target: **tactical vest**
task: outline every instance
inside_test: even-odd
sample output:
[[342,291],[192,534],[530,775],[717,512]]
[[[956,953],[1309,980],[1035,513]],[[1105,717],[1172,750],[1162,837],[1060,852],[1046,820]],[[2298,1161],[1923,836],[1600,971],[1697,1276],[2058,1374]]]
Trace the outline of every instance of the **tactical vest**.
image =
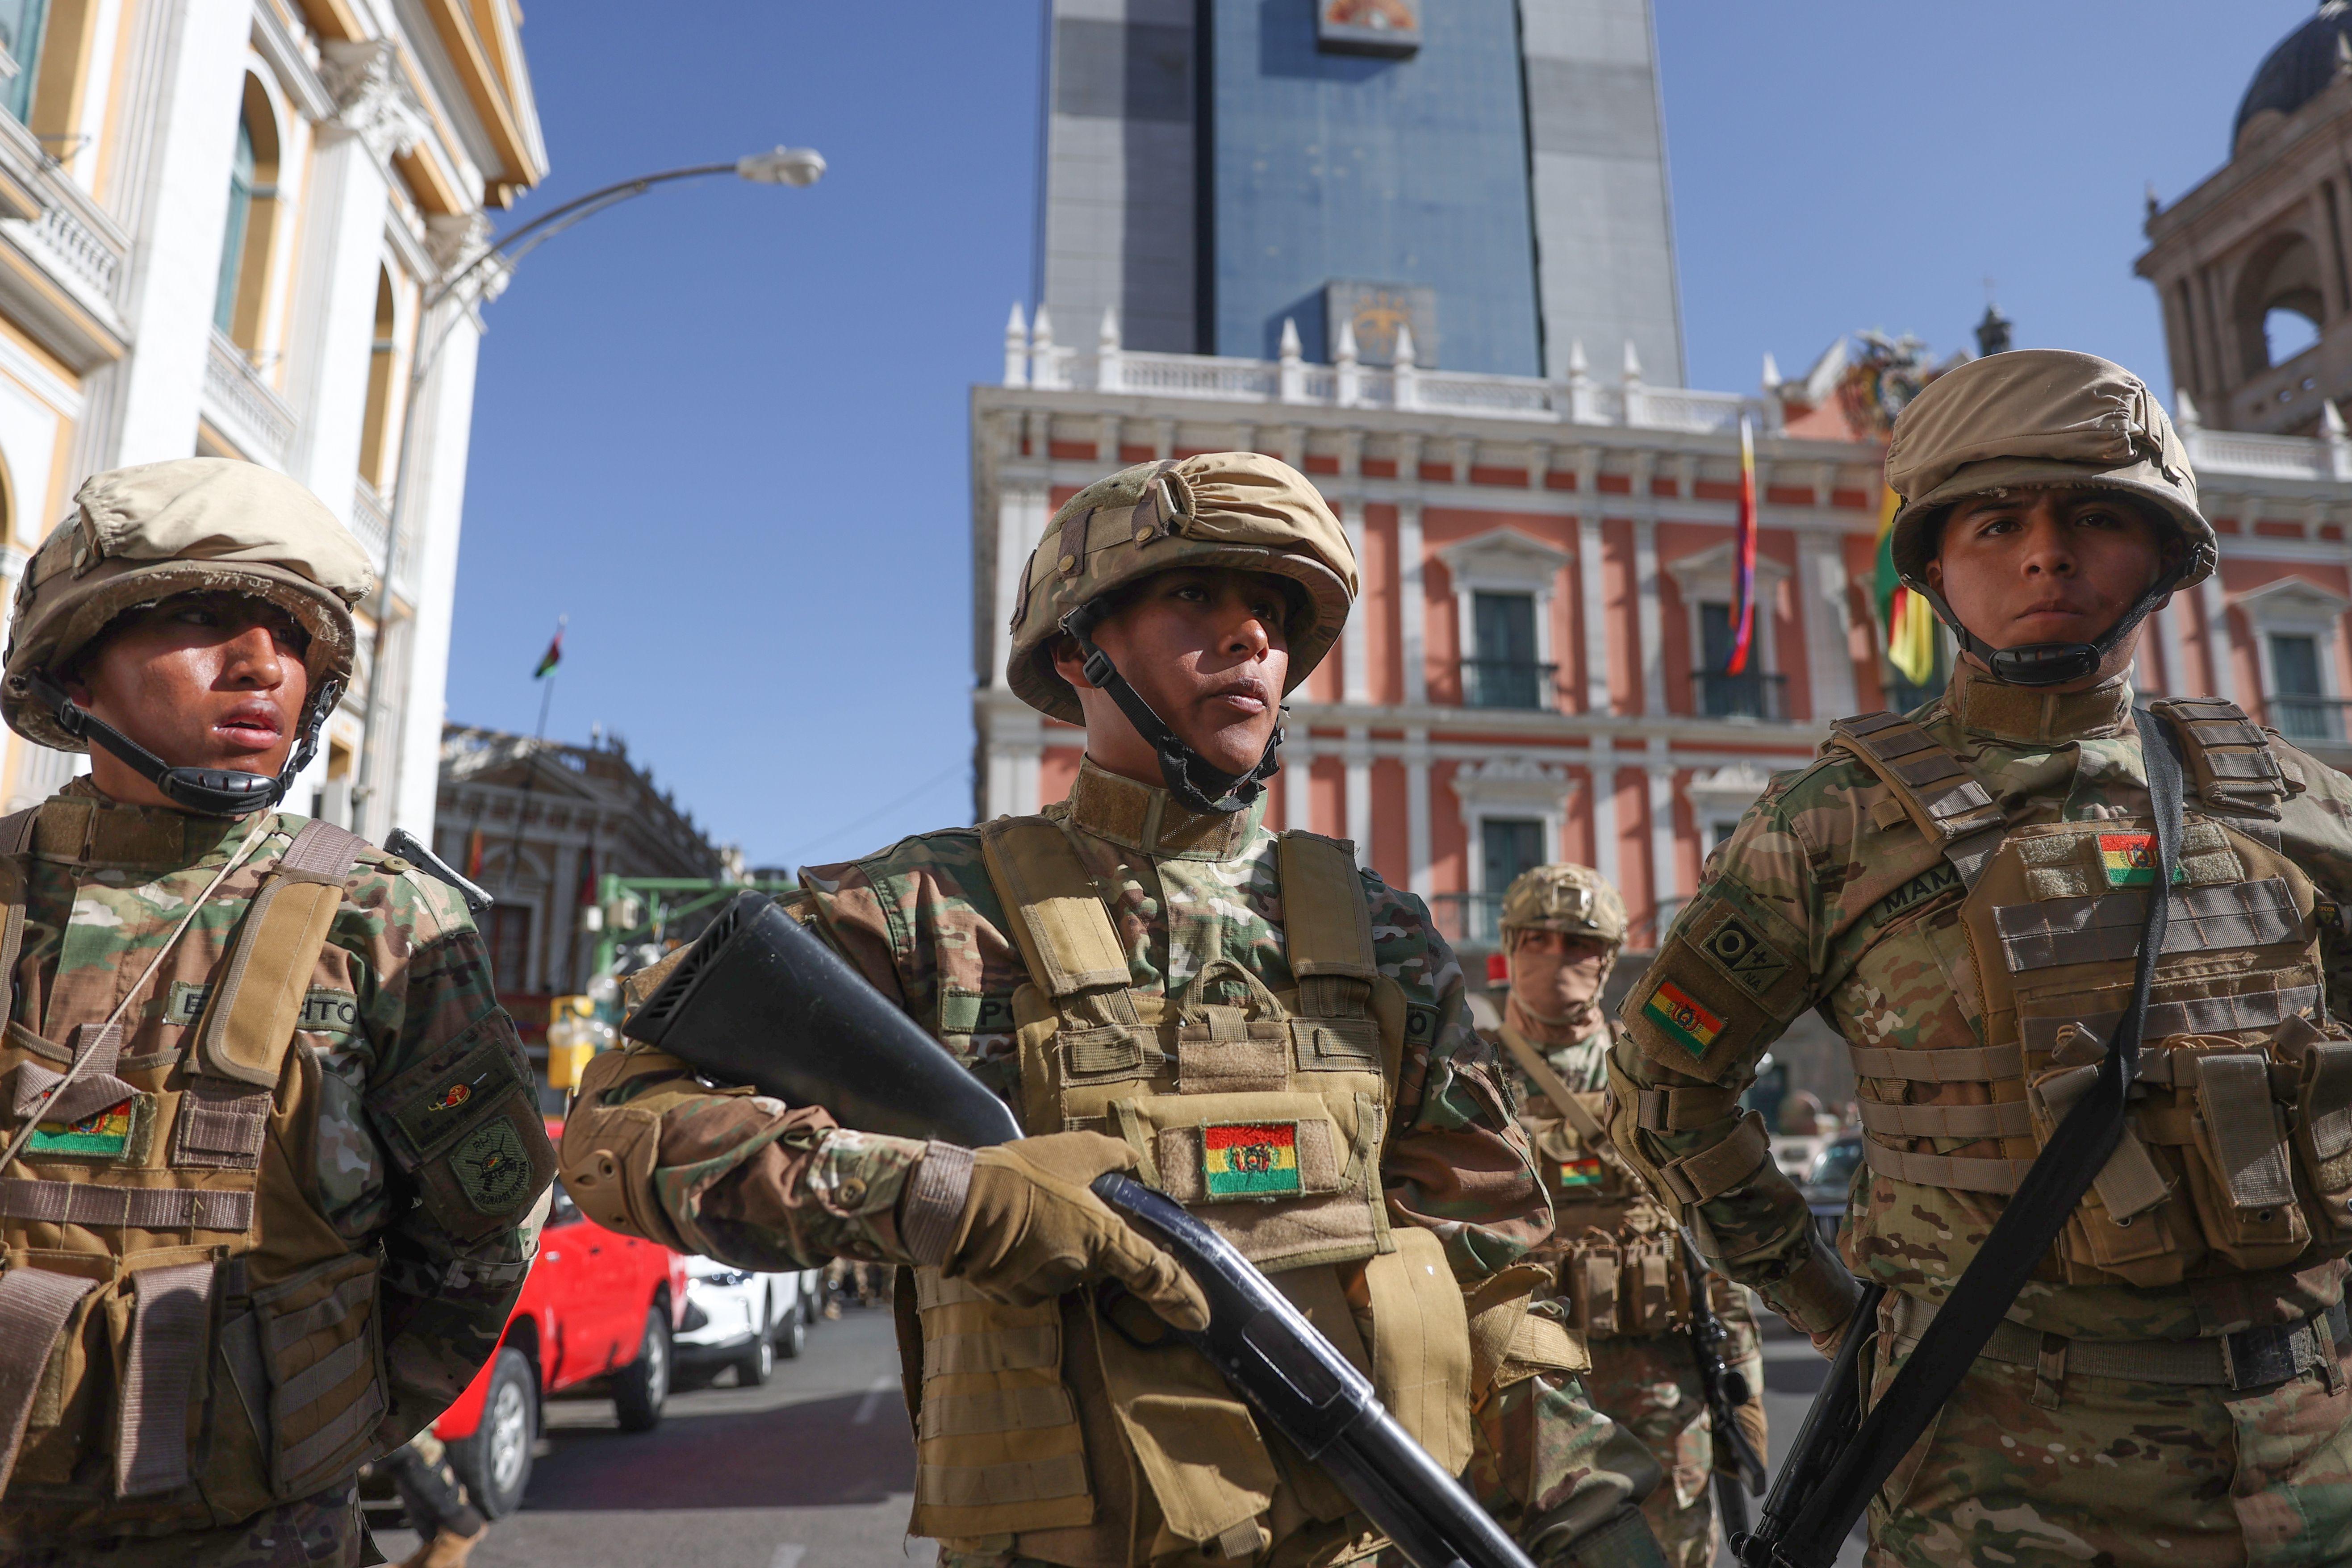
[[[2264,734],[2228,702],[2180,700],[2154,705],[2173,722],[2189,762],[2190,794],[2165,940],[2143,1033],[2139,1081],[2123,1144],[2070,1220],[2042,1274],[2073,1284],[2173,1285],[2184,1280],[2296,1268],[2352,1250],[2352,1042],[2326,1020],[2314,884],[2281,851],[2276,816],[2289,786]],[[2091,1079],[2127,1002],[2156,854],[2150,817],[2007,828],[2000,807],[1959,759],[1910,721],[1885,713],[1838,722],[1829,745],[1858,758],[1891,789],[1965,894],[1954,919],[1948,902],[1916,932],[1936,948],[1963,1008],[1978,1015],[1979,1049],[1852,1046],[1870,1169],[1895,1180],[1967,1193],[2008,1195]],[[1861,955],[1855,977],[1892,998],[1916,982],[1889,966],[1917,967],[1918,956],[1873,964],[1884,942]]]
[[1554,1211],[1554,1235],[1532,1257],[1555,1268],[1557,1291],[1569,1308],[1571,1325],[1592,1340],[1677,1333],[1690,1324],[1691,1294],[1672,1218],[1634,1169],[1616,1155],[1605,1134],[1607,1092],[1575,1092],[1549,1062],[1541,1047],[1506,1023],[1496,1033],[1502,1051],[1532,1081],[1540,1098],[1521,1106],[1518,1120],[1528,1135]]
[[[84,860],[94,803],[66,798],[0,821],[0,1089],[12,1138],[32,1116],[37,1127],[0,1186],[0,1536],[72,1535],[99,1526],[141,1535],[226,1525],[336,1483],[364,1460],[387,1405],[373,1252],[357,1252],[320,1216],[291,1167],[314,1157],[319,1068],[291,1050],[331,923],[364,840],[320,821],[300,828],[229,934],[184,929],[149,985],[110,1029],[99,1019],[49,1019],[50,1040],[10,1016],[25,913],[27,849],[45,859]],[[44,1099],[83,1050],[91,1056],[64,1092]],[[127,957],[121,984],[128,988],[151,953]]]
[[[1024,1128],[1032,1134],[1086,1128],[1125,1139],[1138,1153],[1141,1176],[1231,1239],[1374,1382],[1382,1401],[1450,1473],[1470,1459],[1471,1347],[1464,1299],[1434,1234],[1387,1221],[1380,1167],[1404,1041],[1406,998],[1376,967],[1367,909],[1349,846],[1297,831],[1277,836],[1286,946],[1297,988],[1277,994],[1230,960],[1212,963],[1195,983],[1228,970],[1252,991],[1249,1006],[1181,1005],[1135,988],[1109,909],[1060,821],[1002,818],[982,829],[986,867],[1031,977],[1014,995]],[[1329,1480],[1257,1422],[1208,1363],[1129,1300],[1107,1314],[1083,1291],[1034,1308],[999,1305],[929,1269],[917,1270],[920,1375],[914,1531],[953,1547],[1112,1568],[1190,1551],[1246,1561],[1280,1539],[1303,1564],[1328,1559],[1363,1528]]]

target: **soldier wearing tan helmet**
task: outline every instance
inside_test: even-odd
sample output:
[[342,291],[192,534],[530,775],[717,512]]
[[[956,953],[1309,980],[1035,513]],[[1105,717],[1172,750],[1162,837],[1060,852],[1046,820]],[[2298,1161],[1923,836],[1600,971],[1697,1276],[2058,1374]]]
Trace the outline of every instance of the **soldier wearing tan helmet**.
[[[1583,1379],[1596,1406],[1646,1446],[1666,1477],[1643,1507],[1668,1562],[1679,1568],[1710,1568],[1724,1539],[1714,1504],[1717,1443],[1693,1342],[1690,1287],[1672,1215],[1652,1197],[1641,1176],[1614,1153],[1605,1134],[1606,1062],[1615,1030],[1601,1007],[1604,987],[1627,935],[1627,914],[1618,891],[1591,867],[1559,862],[1531,869],[1512,881],[1502,898],[1498,930],[1509,986],[1495,1042],[1555,1214],[1555,1234],[1534,1256],[1554,1272],[1557,1293],[1586,1341],[1593,1364]],[[1760,1343],[1742,1295],[1717,1279],[1711,1300],[1733,1336],[1722,1355],[1746,1380],[1751,1397],[1738,1408],[1742,1432],[1759,1457],[1765,1453]]]
[[357,1565],[367,1550],[352,1481],[362,1463],[400,1448],[452,1401],[492,1353],[528,1267],[553,1161],[520,1042],[496,999],[484,947],[457,894],[337,826],[274,810],[352,671],[352,605],[372,585],[364,556],[339,520],[292,481],[243,463],[190,458],[98,475],[28,564],[16,599],[0,709],[27,740],[93,753],[90,772],[40,805],[0,819],[0,1559],[17,1568],[235,1568],[287,1562]]
[[1067,800],[1037,815],[917,836],[860,861],[804,870],[799,915],[1011,1103],[1030,1136],[980,1152],[841,1132],[820,1112],[702,1087],[675,1060],[639,1046],[592,1063],[567,1124],[562,1156],[568,1190],[602,1222],[751,1267],[803,1267],[845,1255],[911,1268],[897,1299],[919,1411],[913,1532],[940,1538],[953,1565],[1328,1564],[1365,1550],[1365,1523],[1322,1472],[1263,1437],[1248,1409],[1191,1350],[1166,1344],[1133,1302],[1107,1317],[1086,1282],[1112,1278],[1171,1322],[1202,1322],[1192,1282],[1085,1189],[1102,1172],[1134,1169],[1231,1239],[1367,1367],[1397,1417],[1550,1565],[1656,1563],[1636,1501],[1656,1475],[1645,1454],[1583,1404],[1580,1344],[1552,1309],[1529,1310],[1539,1270],[1509,1267],[1549,1230],[1549,1215],[1486,1047],[1467,1027],[1462,973],[1421,904],[1358,867],[1349,844],[1265,826],[1263,780],[1275,771],[1282,700],[1336,642],[1358,582],[1339,525],[1304,476],[1270,457],[1223,452],[1124,469],[1064,503],[1024,572],[1006,678],[1033,706],[1086,729],[1087,755]]
[[[1827,1350],[1845,1333],[1860,1273],[1887,1288],[1869,1333],[1867,1402],[1885,1440],[1856,1443],[1858,1490],[1890,1466],[1869,1510],[1873,1563],[2334,1563],[2352,1560],[2352,1415],[2342,1289],[2352,1237],[2352,1161],[2344,1158],[2352,1081],[2339,908],[2352,908],[2352,782],[2218,700],[2179,696],[2137,710],[2127,677],[2147,612],[2213,570],[2216,550],[2183,444],[2146,384],[2117,365],[2081,353],[2021,350],[1967,363],[1929,384],[1900,415],[1888,455],[1897,565],[1941,614],[1963,653],[1944,695],[1911,714],[1841,719],[1815,765],[1776,780],[1727,842],[1622,1011],[1629,1034],[1612,1057],[1615,1141],[1723,1266]],[[1865,1152],[1838,1256],[1817,1240],[1803,1201],[1766,1155],[1765,1129],[1735,1103],[1766,1047],[1802,1011],[1818,1009],[1852,1047]],[[2081,1157],[2057,1129],[2084,1104],[2122,1123],[2120,1141],[2045,1249],[2018,1195],[2046,1146]],[[1974,1262],[1987,1281],[2009,1256],[2031,1280],[1953,1316],[1936,1342],[1985,1333],[1981,1353],[1926,1358],[1958,1379],[1948,1400],[1913,1399],[1895,1381]],[[2158,880],[2169,883],[2150,991],[2135,1002],[2135,967]],[[2185,799],[2173,874],[2160,874],[2175,799]],[[1916,1443],[1891,1435],[1906,1410],[1927,1423]],[[2022,1244],[1986,1247],[2004,1216]]]

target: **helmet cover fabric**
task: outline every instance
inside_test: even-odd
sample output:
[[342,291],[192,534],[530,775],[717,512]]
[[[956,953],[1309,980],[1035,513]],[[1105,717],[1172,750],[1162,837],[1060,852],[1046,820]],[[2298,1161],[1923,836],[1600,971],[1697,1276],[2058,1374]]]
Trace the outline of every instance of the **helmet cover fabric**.
[[1285,695],[1303,682],[1336,643],[1358,589],[1357,563],[1340,524],[1307,477],[1277,459],[1251,452],[1222,452],[1136,465],[1089,485],[1058,507],[1024,570],[1005,673],[1011,689],[1032,707],[1072,724],[1084,723],[1075,690],[1052,668],[1052,649],[1065,616],[1083,604],[1169,570],[1188,567],[1225,567],[1284,577],[1301,587],[1303,605],[1285,628],[1290,660]]
[[1562,862],[1533,868],[1516,877],[1503,895],[1499,923],[1507,946],[1517,932],[1544,930],[1596,939],[1613,948],[1623,946],[1630,924],[1621,894],[1596,869]]
[[2187,549],[2174,589],[2192,585],[2210,574],[2217,557],[2218,535],[2199,508],[2196,480],[2185,443],[2145,382],[2121,366],[2095,355],[2057,350],[2017,350],[1969,361],[1935,379],[1908,403],[1895,423],[1885,461],[1886,482],[1903,502],[1893,521],[1892,557],[1905,582],[1919,588],[1937,546],[1937,522],[1953,504],[1973,496],[2008,489],[2091,487],[2116,490],[2139,499],[2171,527]]
[[212,591],[260,598],[291,614],[310,637],[304,660],[314,692],[326,679],[350,680],[357,639],[351,609],[373,590],[376,577],[362,549],[341,521],[301,485],[276,472],[240,461],[199,456],[143,465],[92,476],[77,493],[74,510],[35,551],[17,587],[0,698],[0,715],[20,736],[58,750],[84,750],[24,688],[21,676],[38,670],[60,677],[77,655],[121,615],[178,594]]

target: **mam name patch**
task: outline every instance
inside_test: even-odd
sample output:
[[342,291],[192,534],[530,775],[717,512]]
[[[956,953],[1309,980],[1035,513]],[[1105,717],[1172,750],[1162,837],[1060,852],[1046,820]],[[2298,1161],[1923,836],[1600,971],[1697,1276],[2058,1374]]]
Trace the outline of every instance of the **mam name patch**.
[[1210,1198],[1294,1196],[1304,1191],[1298,1160],[1297,1123],[1211,1124],[1202,1129],[1203,1185]]
[[1670,981],[1661,981],[1644,1007],[1644,1013],[1695,1056],[1703,1058],[1723,1027],[1723,1020]]

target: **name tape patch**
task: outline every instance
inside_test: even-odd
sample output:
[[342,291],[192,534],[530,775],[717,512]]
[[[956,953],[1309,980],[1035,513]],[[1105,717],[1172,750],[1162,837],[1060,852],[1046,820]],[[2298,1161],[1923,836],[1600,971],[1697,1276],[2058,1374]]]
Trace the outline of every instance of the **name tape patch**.
[[1948,862],[1940,862],[1914,877],[1884,897],[1873,910],[1873,916],[1879,921],[1887,920],[1944,892],[1960,887],[1958,870]]
[[[357,1001],[354,993],[315,987],[306,993],[297,1028],[300,1031],[348,1038],[358,1032]],[[163,1022],[180,1027],[193,1027],[201,1020],[214,988],[207,982],[174,982],[166,998]]]

